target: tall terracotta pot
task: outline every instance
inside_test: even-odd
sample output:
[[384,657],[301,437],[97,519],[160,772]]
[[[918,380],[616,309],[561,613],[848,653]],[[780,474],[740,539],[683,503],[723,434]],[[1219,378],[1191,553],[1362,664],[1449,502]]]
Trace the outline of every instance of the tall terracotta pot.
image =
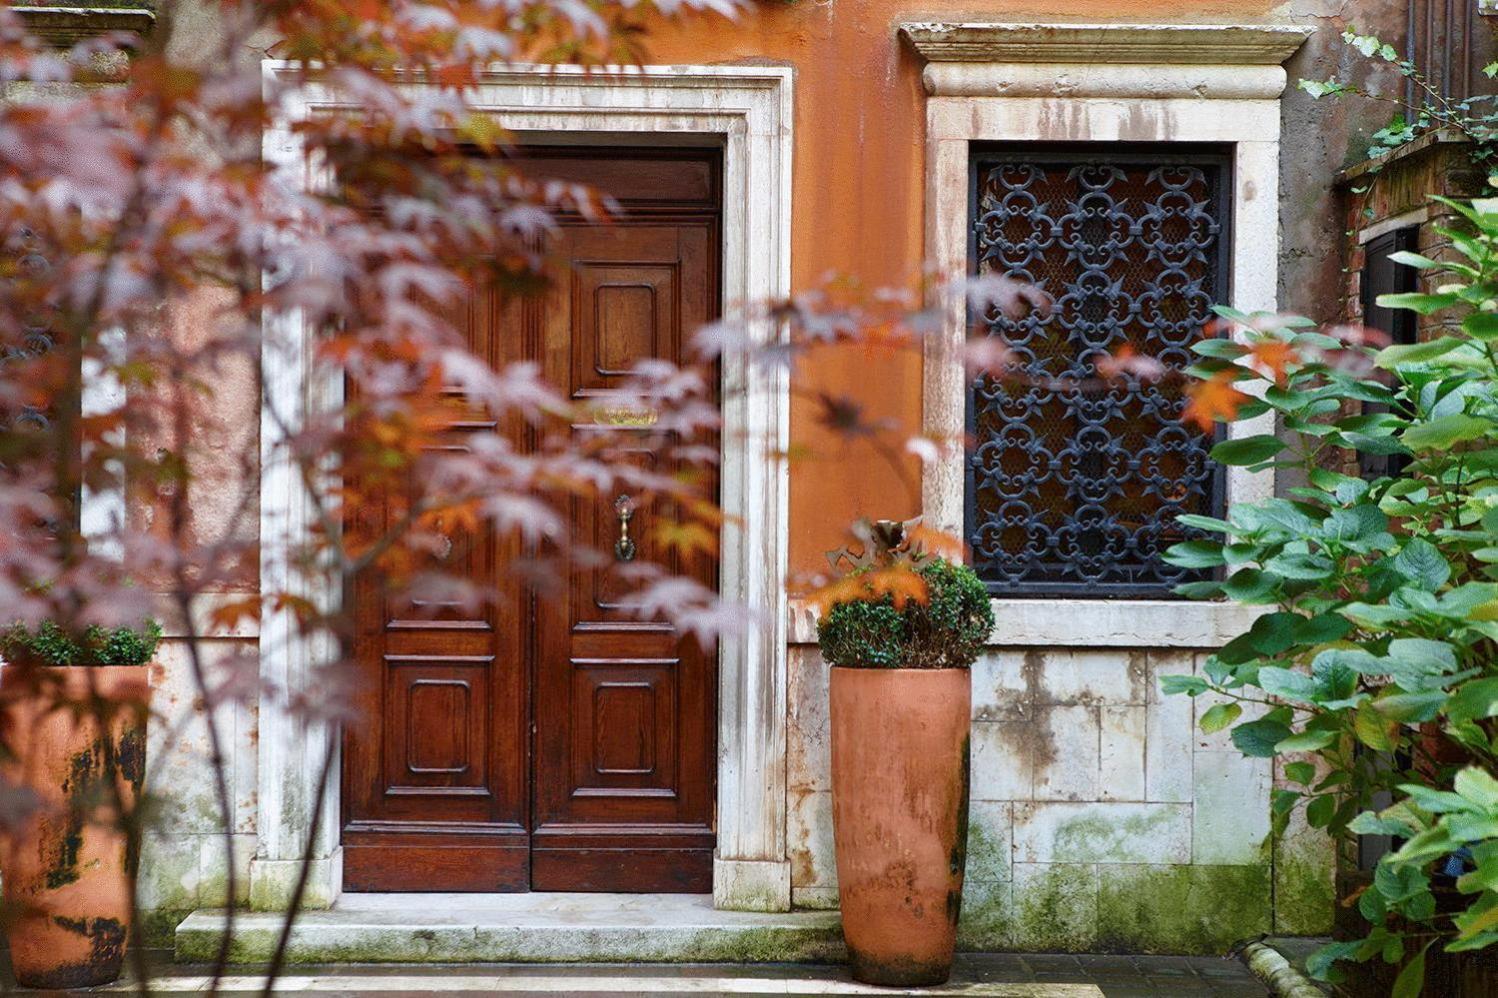
[[970,682],[968,669],[867,669],[836,667],[831,669],[830,700],[835,849],[844,934],[855,979],[870,984],[907,987],[939,984],[949,979],[960,908],[966,850],[969,777]]
[[[41,806],[31,818],[0,844],[0,868],[6,912],[6,929],[16,980],[25,987],[68,989],[105,984],[119,977],[129,932],[129,878],[138,857],[128,854],[127,838],[119,824],[108,782],[113,782],[126,805],[136,799],[144,773],[146,718],[150,691],[148,666],[98,666],[25,670],[9,666],[0,671],[0,736],[9,752],[0,768],[8,781],[34,792]],[[106,706],[108,743],[92,703],[95,696]]]

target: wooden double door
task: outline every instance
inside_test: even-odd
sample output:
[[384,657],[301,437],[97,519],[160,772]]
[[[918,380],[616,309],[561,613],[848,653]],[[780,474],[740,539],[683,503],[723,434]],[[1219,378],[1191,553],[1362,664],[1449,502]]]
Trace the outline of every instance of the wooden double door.
[[[716,765],[716,653],[659,621],[641,620],[619,602],[623,588],[608,568],[570,569],[561,591],[537,593],[510,577],[505,565],[525,553],[518,541],[490,536],[455,542],[448,564],[498,596],[478,613],[455,605],[401,606],[373,574],[355,581],[359,681],[352,720],[345,722],[342,803],[345,888],[352,891],[707,891],[711,889]],[[624,217],[605,226],[564,217],[549,246],[556,270],[547,296],[506,302],[480,289],[455,318],[479,355],[497,365],[528,359],[541,365],[549,382],[582,399],[606,397],[637,359],[680,356],[693,329],[716,316],[719,305],[719,156],[710,151],[608,152],[537,150],[526,154],[536,175],[589,182],[618,198]],[[611,551],[619,528],[612,494],[574,501],[571,528],[596,550]],[[473,432],[507,432],[519,446],[535,446],[535,429],[498,426],[456,401],[443,445],[462,449]],[[655,558],[715,585],[716,564],[677,564],[653,547],[653,503],[639,500],[630,525],[641,558]],[[642,445],[640,461],[658,460]]]

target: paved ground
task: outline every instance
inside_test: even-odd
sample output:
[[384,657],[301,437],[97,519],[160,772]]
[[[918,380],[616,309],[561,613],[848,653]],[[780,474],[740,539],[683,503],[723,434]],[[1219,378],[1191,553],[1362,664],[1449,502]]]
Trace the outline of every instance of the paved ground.
[[[1177,998],[1264,998],[1267,992],[1238,961],[1229,959],[1165,957],[960,954],[951,983],[939,989],[904,991],[854,985],[843,967],[794,965],[565,965],[351,966],[296,969],[278,982],[277,992],[391,998],[420,995],[529,995],[545,998],[566,995],[578,998],[611,998],[640,994],[687,994],[697,996],[914,994],[992,996],[1004,998],[1145,998],[1150,995]],[[167,964],[152,988],[158,994],[194,993],[203,990],[207,982],[201,967]],[[244,995],[258,993],[264,981],[247,968],[223,983],[221,994]],[[123,981],[109,991],[132,990]]]

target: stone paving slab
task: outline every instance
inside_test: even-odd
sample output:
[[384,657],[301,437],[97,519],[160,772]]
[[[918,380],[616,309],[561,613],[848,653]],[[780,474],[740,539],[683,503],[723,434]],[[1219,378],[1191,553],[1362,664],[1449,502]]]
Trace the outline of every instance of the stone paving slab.
[[[297,968],[279,979],[275,993],[400,998],[419,995],[486,995],[594,998],[618,998],[622,995],[688,995],[698,998],[717,996],[845,996],[878,995],[984,996],[1016,998],[1264,998],[1266,990],[1238,961],[1213,958],[1002,954],[958,954],[951,983],[930,989],[884,989],[852,983],[845,967],[834,965],[549,965],[420,966],[397,965]],[[206,992],[209,980],[204,967],[170,963],[170,954],[160,953],[153,960],[160,970],[152,989],[165,996]],[[265,980],[252,968],[240,968],[219,983],[221,995],[260,994]],[[101,990],[120,994],[134,989],[129,981]]]
[[[293,974],[279,979],[276,993],[314,993],[381,998],[417,994],[467,995],[601,996],[649,994],[707,996],[853,996],[874,995],[937,996],[980,996],[996,998],[1103,998],[1105,992],[1096,985],[1069,983],[1011,983],[956,981],[937,988],[884,988],[863,985],[800,967],[788,968],[781,978],[739,977],[725,971],[697,976],[620,975],[617,970],[596,967],[589,972],[561,975],[530,972],[498,975],[493,972],[440,976],[391,970],[380,976],[335,974]],[[197,993],[208,990],[210,980],[205,976],[183,976],[154,981],[153,992],[162,994]],[[264,978],[253,975],[235,975],[220,980],[220,994],[231,995],[263,993]],[[133,986],[122,982],[103,991],[130,992]]]

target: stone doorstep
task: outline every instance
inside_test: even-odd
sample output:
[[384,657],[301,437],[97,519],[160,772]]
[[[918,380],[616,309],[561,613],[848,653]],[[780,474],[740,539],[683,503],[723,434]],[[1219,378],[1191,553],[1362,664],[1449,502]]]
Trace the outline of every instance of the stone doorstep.
[[[296,922],[288,954],[289,964],[414,963],[841,963],[845,957],[838,913],[823,911],[760,913],[716,910],[709,895],[540,894],[350,894],[343,895],[330,910],[305,912]],[[263,963],[271,957],[281,928],[280,914],[236,911],[231,959],[238,964]],[[197,910],[175,929],[175,958],[180,962],[211,963],[226,925],[223,910]]]

